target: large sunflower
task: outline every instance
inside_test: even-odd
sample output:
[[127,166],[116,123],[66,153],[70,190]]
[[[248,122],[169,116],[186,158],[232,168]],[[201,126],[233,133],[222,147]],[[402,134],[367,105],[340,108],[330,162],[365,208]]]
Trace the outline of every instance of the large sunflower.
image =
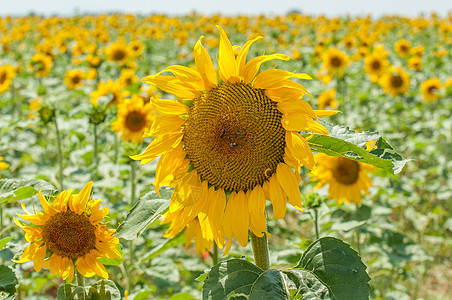
[[313,181],[319,181],[316,186],[316,190],[329,183],[329,198],[337,200],[339,204],[345,201],[348,203],[361,203],[361,197],[362,193],[368,193],[368,188],[372,185],[371,180],[366,172],[375,170],[373,166],[342,157],[331,156],[321,153],[315,155],[316,166],[309,175],[311,176]]
[[[194,48],[195,70],[177,65],[167,67],[158,74],[145,77],[142,82],[153,84],[168,93],[175,95],[178,100],[150,99],[159,114],[147,135],[156,137],[142,154],[131,157],[145,164],[160,156],[156,171],[156,192],[163,183],[174,186],[170,207],[164,221],[171,224],[166,236],[171,237],[183,230],[193,220],[198,219],[203,239],[210,241],[203,244],[208,248],[214,241],[221,249],[225,244],[225,236],[229,239],[225,254],[229,251],[234,236],[243,247],[247,245],[249,228],[257,236],[262,237],[266,232],[266,220],[265,215],[266,199],[271,200],[276,218],[284,218],[287,202],[301,209],[301,198],[298,185],[300,180],[299,168],[303,165],[313,169],[314,159],[307,141],[297,131],[307,131],[328,134],[327,130],[316,120],[318,116],[332,115],[332,112],[314,111],[309,104],[300,98],[305,94],[310,95],[302,85],[288,79],[292,78],[311,79],[307,74],[298,74],[276,69],[259,72],[260,64],[273,59],[289,60],[289,56],[281,54],[263,55],[246,61],[248,51],[252,43],[263,37],[257,37],[245,43],[243,47],[232,46],[224,30],[218,26],[220,34],[218,72],[219,80],[207,50],[202,45],[202,35]],[[174,75],[161,75],[168,72]]]
[[149,103],[144,104],[140,96],[135,94],[134,94],[131,99],[127,99],[122,103],[118,105],[118,111],[117,113],[118,119],[112,123],[112,128],[116,133],[121,132],[121,138],[124,140],[136,143],[143,141],[143,133],[150,128],[154,117],[152,105]]
[[38,196],[44,212],[31,213],[22,205],[25,215],[17,215],[33,224],[25,225],[14,218],[15,223],[26,232],[25,239],[31,243],[25,250],[17,263],[23,263],[33,260],[34,264],[34,269],[38,272],[44,267],[49,269],[51,273],[61,275],[63,279],[69,278],[72,282],[75,269],[85,277],[91,277],[96,274],[104,278],[108,278],[108,274],[105,268],[98,259],[103,257],[112,258],[118,258],[122,256],[116,249],[119,243],[119,239],[113,236],[114,230],[109,229],[100,223],[109,211],[108,207],[100,208],[101,200],[95,200],[89,201],[93,182],[89,182],[77,195],[73,195],[71,190],[61,192],[51,204],[40,191]]

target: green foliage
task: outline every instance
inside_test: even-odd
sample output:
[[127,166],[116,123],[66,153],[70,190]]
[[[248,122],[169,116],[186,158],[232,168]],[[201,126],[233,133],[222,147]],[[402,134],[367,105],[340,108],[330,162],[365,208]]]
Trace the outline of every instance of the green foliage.
[[2,265],[0,265],[0,291],[5,292],[9,294],[13,294],[16,290],[15,286],[18,282],[18,281],[14,273],[11,269],[6,266]]
[[42,189],[42,192],[46,194],[55,191],[54,187],[46,181],[38,179],[27,180],[21,179],[0,179],[0,203],[8,203],[26,199],[31,197],[38,193],[38,191]]
[[14,237],[7,237],[0,240],[0,250],[1,250],[5,247],[7,243],[11,241]]
[[160,192],[161,198],[157,193],[153,191],[141,197],[129,212],[125,220],[118,228],[115,235],[120,238],[131,240],[139,236],[144,229],[164,213],[169,206],[169,199],[170,199],[172,190],[163,187]]
[[110,300],[121,299],[121,294],[119,290],[113,281],[104,279],[97,282],[91,286],[83,287],[78,286],[73,284],[64,284],[59,287],[57,296],[57,300],[80,300],[84,299],[99,300]]

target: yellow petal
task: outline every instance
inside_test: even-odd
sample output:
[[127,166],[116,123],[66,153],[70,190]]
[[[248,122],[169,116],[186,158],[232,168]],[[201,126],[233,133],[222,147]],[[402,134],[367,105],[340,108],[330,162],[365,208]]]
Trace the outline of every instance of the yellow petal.
[[261,186],[258,185],[250,192],[248,201],[249,213],[250,223],[249,221],[250,228],[255,235],[259,237],[262,237],[266,231],[265,205],[266,202],[264,192]]
[[270,69],[262,72],[257,75],[253,83],[253,88],[260,88],[265,89],[269,87],[279,83],[287,79],[293,78],[306,79],[312,79],[308,74],[302,73],[293,73],[282,70],[276,69]]
[[338,113],[341,113],[341,111],[335,110],[314,110],[314,111],[316,115],[316,116],[320,117],[324,117],[334,115]]
[[44,196],[41,191],[43,189],[40,189],[38,195],[41,205],[45,214],[53,215],[57,212],[55,210],[49,202]]
[[315,166],[313,154],[305,138],[296,132],[292,131],[286,131],[286,145],[289,150],[293,156],[298,160],[302,162],[308,169],[312,169]]
[[238,78],[238,72],[234,54],[232,46],[224,30],[218,25],[216,26],[220,33],[219,57],[218,60],[218,72],[221,79],[225,82],[233,82],[231,83],[237,82]]
[[241,48],[239,53],[237,57],[238,64],[239,68],[239,75],[242,77],[246,76],[245,75],[245,68],[246,58],[251,45],[256,41],[262,39],[263,37],[261,36],[259,36],[255,38],[246,42],[244,46]]
[[248,61],[245,66],[244,69],[243,73],[244,79],[244,83],[250,83],[256,76],[259,70],[262,63],[275,59],[276,59],[287,61],[291,58],[287,55],[281,54],[273,54],[271,55],[266,55],[255,57]]
[[239,243],[242,247],[246,246],[248,242],[249,218],[248,199],[243,191],[239,191],[233,199],[226,205],[232,205],[232,210],[233,208],[235,218],[232,221],[231,227],[236,238]]
[[73,197],[71,201],[69,203],[71,210],[77,214],[82,214],[85,210],[86,205],[90,197],[92,188],[93,186],[93,182],[91,181],[86,184],[78,194],[77,197]]
[[150,102],[152,103],[155,109],[159,114],[164,115],[180,115],[184,114],[188,112],[188,107],[185,105],[173,100],[151,98]]
[[175,132],[181,132],[182,128],[181,127],[182,125],[185,121],[181,117],[172,115],[164,115],[162,116],[157,116],[154,120],[151,127],[147,133],[146,132],[144,136],[148,137],[151,136],[156,136],[168,134]]
[[191,69],[184,66],[178,65],[175,65],[167,67],[160,72],[155,75],[159,75],[162,73],[166,72],[170,72],[174,74],[180,81],[193,87],[194,89],[199,90],[204,90],[204,84],[202,79],[199,73],[194,70]]
[[138,155],[130,156],[133,160],[141,160],[141,164],[149,163],[151,161],[162,154],[178,146],[184,134],[180,133],[172,133],[165,135],[156,137],[148,146],[144,152]]
[[281,120],[283,126],[286,130],[293,131],[309,131],[317,133],[324,135],[328,135],[329,134],[326,128],[321,124],[317,122],[308,116],[303,114],[298,114],[293,113],[289,114],[284,114]]
[[162,90],[166,92],[175,96],[180,99],[187,99],[191,100],[197,98],[201,93],[189,84],[183,82],[174,76],[167,76],[159,75],[161,76],[154,75],[150,75],[142,79],[143,82],[153,84]]
[[160,197],[159,189],[161,182],[170,176],[172,176],[173,171],[179,167],[184,163],[185,153],[183,150],[183,145],[181,144],[175,148],[163,154],[159,160],[157,166],[155,173],[155,190]]
[[202,45],[202,41],[203,37],[202,35],[195,45],[194,50],[194,56],[196,67],[204,83],[205,90],[211,89],[217,86],[217,75],[214,67],[210,57],[206,49]]
[[224,245],[224,234],[223,227],[221,222],[223,218],[225,213],[226,201],[226,197],[223,189],[218,189],[220,190],[215,191],[214,187],[209,188],[209,194],[210,204],[208,209],[209,223],[210,221],[215,243],[221,249]]
[[286,79],[284,80],[275,82],[275,83],[266,87],[267,90],[276,89],[280,89],[282,88],[299,90],[303,92],[303,93],[308,95],[312,98],[311,99],[313,98],[311,94],[304,88],[304,86],[298,83],[288,79]]
[[278,181],[276,173],[270,178],[269,182],[269,186],[270,200],[272,202],[273,210],[275,218],[280,219],[284,218],[286,210],[287,200],[287,198],[284,192],[284,191]]
[[286,194],[288,195],[290,204],[299,209],[301,209],[301,194],[300,194],[298,182],[294,173],[291,168],[284,163],[279,163],[277,167],[277,171],[276,172],[278,181]]

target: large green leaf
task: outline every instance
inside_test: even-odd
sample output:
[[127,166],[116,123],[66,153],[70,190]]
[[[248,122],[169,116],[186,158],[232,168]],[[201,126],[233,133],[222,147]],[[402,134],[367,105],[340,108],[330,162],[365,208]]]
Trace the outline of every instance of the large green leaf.
[[0,291],[7,292],[5,293],[13,294],[16,290],[15,286],[17,283],[17,279],[14,273],[11,269],[6,266],[2,265],[0,265]]
[[[311,272],[316,278],[328,288],[330,295],[318,299],[355,299],[357,300],[369,298],[370,286],[368,283],[371,279],[366,272],[366,267],[362,262],[356,251],[352,250],[349,245],[338,239],[331,237],[324,237],[312,243],[304,253],[300,261],[294,269],[297,269]],[[293,282],[298,287],[298,293],[302,293],[305,288],[304,273],[294,271],[290,274],[299,279]]]
[[26,199],[31,197],[35,195],[41,188],[43,193],[47,194],[55,191],[55,188],[49,183],[43,180],[35,179],[30,180],[18,179],[0,179],[0,203],[6,203],[13,202]]
[[282,273],[279,271],[271,269],[266,271],[262,274],[259,277],[254,283],[251,290],[249,297],[250,300],[280,300],[290,299],[288,290]]
[[73,284],[64,284],[59,287],[57,293],[57,300],[72,300],[76,299],[80,300],[82,299],[86,299],[85,290],[84,288]]
[[[360,162],[370,164],[394,174],[400,173],[408,160],[404,159],[376,132],[364,132],[358,133],[354,132],[347,127],[328,124],[323,123],[329,131],[330,136],[315,134],[309,139],[308,143],[313,151],[321,152],[331,156],[339,156],[351,159]],[[376,140],[375,146],[378,147],[369,152],[364,147],[366,142]],[[305,132],[304,136],[308,137],[311,135]]]
[[91,299],[96,300],[96,299],[103,300],[108,300],[121,299],[121,294],[118,288],[114,282],[110,280],[106,280],[104,279],[97,282],[90,287],[88,291],[88,295],[87,299]]
[[214,266],[210,271],[207,276],[203,286],[203,299],[219,300],[228,299],[246,299],[250,293],[253,284],[263,272],[262,270],[253,264],[243,259],[229,259],[231,260],[224,261]]
[[160,190],[161,197],[154,191],[148,193],[139,199],[132,209],[129,212],[125,220],[118,228],[115,234],[118,237],[128,240],[132,240],[138,237],[145,228],[163,214],[168,209],[172,190],[163,186]]
[[286,280],[289,290],[294,291],[290,294],[296,299],[311,300],[332,299],[327,286],[322,282],[312,273],[305,270],[295,269],[283,271],[283,274],[287,276],[287,280]]

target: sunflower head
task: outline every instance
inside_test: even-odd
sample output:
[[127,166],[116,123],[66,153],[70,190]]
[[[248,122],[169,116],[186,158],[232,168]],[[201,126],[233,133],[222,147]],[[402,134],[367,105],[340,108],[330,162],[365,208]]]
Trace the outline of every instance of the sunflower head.
[[411,43],[408,41],[404,39],[401,39],[396,42],[394,46],[395,48],[396,53],[401,57],[407,57],[410,53],[411,47]]
[[44,77],[48,75],[50,73],[50,69],[52,65],[53,61],[51,56],[41,53],[37,53],[33,55],[31,59],[31,63],[32,67],[40,77]]
[[12,81],[16,74],[16,69],[11,65],[2,65],[4,66],[0,66],[0,94],[8,90],[12,82]]
[[319,109],[325,109],[326,107],[335,108],[338,106],[338,103],[335,97],[336,95],[336,89],[331,89],[320,94],[318,98],[318,103]]
[[79,70],[71,70],[66,72],[64,79],[66,85],[69,90],[73,90],[77,89],[81,87],[83,83],[83,81],[86,77],[86,75],[83,71]]
[[371,54],[367,56],[366,55],[364,68],[366,72],[371,78],[372,81],[375,82],[386,72],[389,64],[388,60],[384,57],[379,55],[373,54]]
[[105,50],[108,60],[115,62],[124,64],[130,59],[131,55],[130,49],[129,48],[126,44],[124,39],[119,39],[119,40],[112,44]]
[[194,48],[195,70],[178,65],[168,67],[157,74],[145,77],[143,81],[154,85],[166,92],[175,96],[178,100],[150,99],[158,114],[147,135],[155,137],[143,153],[132,158],[147,163],[160,156],[156,171],[156,191],[163,183],[175,187],[171,200],[170,208],[163,222],[171,224],[166,236],[173,236],[188,227],[195,238],[199,232],[205,249],[214,242],[221,248],[228,237],[228,252],[234,236],[243,247],[248,243],[248,229],[258,236],[266,235],[265,200],[271,200],[277,219],[284,216],[287,201],[295,207],[301,208],[301,198],[298,187],[300,179],[298,171],[302,165],[312,168],[314,163],[312,154],[306,140],[298,131],[309,131],[324,134],[329,134],[318,120],[318,115],[328,115],[321,111],[314,111],[309,104],[301,99],[306,94],[310,95],[303,86],[290,78],[310,79],[309,75],[271,69],[259,73],[261,64],[272,59],[289,60],[288,56],[281,54],[264,55],[247,60],[247,54],[251,45],[262,37],[251,39],[241,47],[233,46],[222,28],[218,27],[220,33],[218,65],[216,70],[207,51],[202,45],[203,37],[199,39]]
[[77,194],[72,194],[72,190],[61,192],[51,203],[39,190],[39,199],[42,206],[43,212],[30,213],[22,203],[24,214],[18,214],[19,217],[31,223],[31,225],[24,224],[14,217],[15,223],[26,232],[26,238],[30,243],[16,263],[22,263],[33,260],[35,269],[38,273],[42,267],[48,268],[52,274],[60,274],[63,279],[69,278],[72,282],[75,269],[87,278],[96,274],[104,278],[108,278],[108,274],[104,266],[100,263],[99,258],[105,257],[110,258],[118,258],[122,256],[117,249],[119,239],[113,236],[114,231],[101,224],[101,222],[108,213],[108,207],[100,208],[101,200],[90,200],[92,182],[90,182]]
[[400,94],[403,94],[407,92],[410,84],[410,75],[399,67],[391,66],[390,71],[382,75],[378,83],[384,88],[386,93],[390,94],[394,97]]
[[329,48],[324,54],[322,58],[324,66],[329,72],[336,72],[336,71],[345,69],[349,63],[349,57],[343,52],[339,50],[334,48]]
[[422,82],[420,90],[423,95],[424,99],[429,102],[431,102],[436,101],[439,97],[438,93],[437,95],[438,90],[440,90],[442,86],[441,81],[437,78],[431,78],[427,80],[426,81]]

